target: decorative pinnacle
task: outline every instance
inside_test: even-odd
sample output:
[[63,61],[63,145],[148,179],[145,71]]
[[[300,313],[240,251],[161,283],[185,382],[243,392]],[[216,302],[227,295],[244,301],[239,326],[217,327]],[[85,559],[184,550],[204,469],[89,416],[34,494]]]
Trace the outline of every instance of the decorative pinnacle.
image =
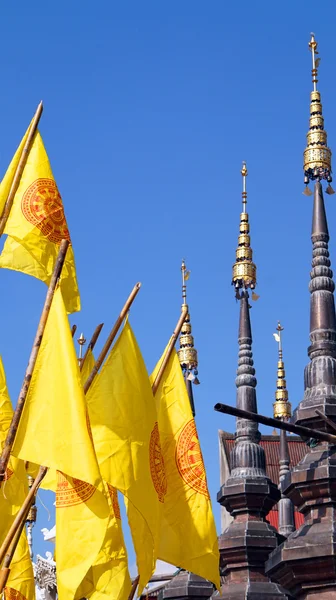
[[275,396],[275,403],[273,404],[274,414],[274,418],[284,420],[288,420],[291,416],[291,405],[288,400],[288,392],[286,388],[285,369],[283,360],[282,341],[281,333],[284,329],[278,320],[277,333],[274,333],[273,335],[278,344],[278,359],[277,382]]
[[81,360],[82,359],[83,347],[86,343],[86,340],[83,333],[81,333],[79,339],[78,337],[77,341],[79,345],[79,360]]
[[[308,44],[312,54],[312,73],[313,91],[311,92],[310,113],[310,123],[309,130],[307,134],[307,145],[304,154],[304,163],[303,167],[304,171],[304,182],[307,186],[310,181],[316,180],[320,181],[324,178],[330,184],[332,180],[331,171],[331,151],[327,145],[327,133],[324,129],[324,119],[322,113],[321,95],[317,88],[317,75],[320,58],[316,58],[318,45],[312,32],[310,42]],[[327,189],[327,193],[335,193],[329,184]],[[305,195],[311,195],[311,192],[307,187],[304,192]]]
[[241,171],[243,182],[242,201],[243,205],[242,212],[240,216],[240,231],[238,239],[238,246],[236,252],[236,261],[233,267],[232,283],[236,290],[236,297],[239,298],[239,290],[249,288],[254,289],[256,285],[256,266],[252,260],[252,248],[250,247],[249,224],[248,214],[246,211],[247,198],[246,185],[246,179],[248,172],[246,167],[246,163],[244,160]]
[[[183,371],[187,376],[192,381],[196,384],[199,383],[197,376],[198,374],[197,368],[198,364],[198,360],[197,351],[194,347],[194,339],[191,333],[192,330],[189,311],[182,327],[180,337],[180,348],[178,351],[178,357]],[[181,267],[182,279],[182,307],[188,306],[186,300],[187,295],[186,290],[186,283],[190,276],[190,271],[187,270],[185,262],[183,258]]]

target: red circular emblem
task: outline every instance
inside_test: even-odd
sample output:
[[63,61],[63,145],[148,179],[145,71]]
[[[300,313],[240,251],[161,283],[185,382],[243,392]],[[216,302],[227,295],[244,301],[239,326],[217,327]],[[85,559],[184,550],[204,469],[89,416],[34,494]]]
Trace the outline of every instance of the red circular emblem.
[[53,179],[45,178],[39,178],[30,185],[22,196],[21,207],[24,216],[31,224],[35,226],[51,241],[58,244],[64,239],[70,241],[70,237],[64,213],[62,200],[55,182]]
[[14,589],[6,586],[4,590],[4,594],[5,600],[26,600],[25,596],[17,590]]
[[156,491],[160,502],[164,502],[164,497],[167,491],[167,482],[165,470],[164,462],[161,449],[160,437],[159,433],[158,424],[156,421],[153,430],[151,433],[149,448],[150,467],[151,475],[154,487]]
[[116,518],[121,519],[120,509],[118,500],[118,496],[116,488],[111,485],[112,484],[107,483],[108,490],[110,497],[113,509],[114,515]]
[[57,471],[56,500],[56,506],[57,508],[77,505],[83,502],[85,502],[92,497],[95,491],[95,487],[88,483],[66,475],[59,471]]
[[189,487],[206,496],[209,497],[205,471],[202,454],[194,419],[191,419],[183,428],[179,436],[176,448],[176,462],[178,470],[182,478]]

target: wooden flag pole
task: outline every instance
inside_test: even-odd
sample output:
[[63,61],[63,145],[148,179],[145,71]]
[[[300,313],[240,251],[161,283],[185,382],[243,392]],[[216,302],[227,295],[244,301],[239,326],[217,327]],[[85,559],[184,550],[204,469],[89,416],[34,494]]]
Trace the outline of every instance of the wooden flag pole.
[[139,281],[134,287],[131,293],[126,301],[113,327],[89,376],[84,385],[84,393],[86,394],[95,378],[110,348],[121,326],[124,319],[141,287],[141,283]]
[[181,315],[176,326],[169,343],[164,357],[160,366],[157,374],[152,386],[153,395],[155,395],[161,382],[162,376],[171,356],[176,342],[188,313],[188,307],[185,305],[183,305]]
[[71,333],[72,337],[73,338],[77,329],[77,325],[74,324],[71,329]]
[[43,110],[43,103],[41,101],[37,108],[30,127],[25,144],[24,145],[20,159],[15,172],[8,196],[6,200],[2,214],[0,218],[0,238],[2,235],[12,207],[15,195],[18,188],[23,171],[26,164],[29,152],[30,151],[34,136],[37,130],[38,126]]
[[[22,522],[24,526],[24,524],[30,508],[34,500],[37,490],[46,474],[48,469],[45,467],[41,466],[32,486],[29,491],[29,492],[15,518],[0,548],[0,563],[1,565],[8,550],[14,539],[19,532],[20,528],[23,529]],[[18,535],[17,543],[20,536]],[[13,553],[14,555],[15,547]],[[7,568],[10,566],[8,564]]]
[[54,294],[63,266],[69,244],[69,240],[62,240],[52,276],[47,293],[46,298],[35,337],[24,379],[16,406],[8,432],[0,459],[0,481],[4,480],[6,470],[16,433],[24,406],[33,372],[41,343]]
[[104,325],[104,323],[100,323],[96,328],[88,345],[83,357],[80,362],[80,371],[81,371],[83,367],[88,354],[90,349],[92,351],[97,341],[102,329]]
[[128,597],[128,600],[133,600],[137,588],[139,581],[140,577],[138,574],[137,576],[134,580],[132,584],[132,587]]
[[7,582],[10,572],[10,566],[19,541],[26,522],[27,513],[25,517],[21,521],[18,527],[11,543],[8,551],[5,556],[2,566],[0,570],[0,594],[2,593]]

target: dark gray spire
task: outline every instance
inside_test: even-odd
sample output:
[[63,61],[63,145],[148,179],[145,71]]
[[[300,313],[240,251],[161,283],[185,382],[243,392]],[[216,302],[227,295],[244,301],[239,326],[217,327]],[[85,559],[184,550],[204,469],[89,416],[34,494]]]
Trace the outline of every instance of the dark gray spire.
[[[282,493],[281,498],[278,504],[279,524],[278,530],[281,535],[287,537],[295,530],[294,515],[294,507],[292,501]],[[282,482],[289,471],[290,462],[289,449],[287,435],[286,431],[280,429],[280,461],[279,478],[280,482],[279,487],[281,492]]]
[[[238,364],[236,383],[237,391],[236,402],[237,408],[253,412],[257,412],[256,383],[255,373],[252,350],[252,338],[248,297],[248,291],[243,291],[240,303],[240,311],[238,341],[239,345]],[[258,428],[258,424],[249,420],[238,418],[236,420],[236,438],[235,445],[231,454],[231,477],[265,477],[265,456],[263,448],[259,446],[260,434]]]

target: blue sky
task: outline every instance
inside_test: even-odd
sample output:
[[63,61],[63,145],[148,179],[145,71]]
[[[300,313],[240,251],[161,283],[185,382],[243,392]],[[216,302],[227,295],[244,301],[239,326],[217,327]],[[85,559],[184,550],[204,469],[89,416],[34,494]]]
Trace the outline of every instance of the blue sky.
[[[269,3],[265,1],[230,3],[221,1],[141,2],[76,1],[4,3],[1,12],[2,32],[0,38],[2,92],[0,96],[1,129],[0,168],[3,173],[41,98],[45,107],[40,128],[63,200],[75,251],[83,310],[70,318],[89,337],[98,322],[105,321],[103,340],[134,283],[140,279],[142,286],[130,319],[150,372],[158,359],[176,323],[180,308],[180,264],[183,256],[192,272],[187,291],[199,363],[200,385],[195,390],[198,426],[219,533],[219,507],[215,500],[219,487],[218,428],[234,431],[234,419],[213,412],[215,402],[235,403],[238,309],[230,283],[238,232],[241,192],[240,162],[246,159],[249,173],[247,183],[252,245],[258,270],[258,300],[251,313],[254,341],[253,348],[258,381],[258,410],[271,416],[275,385],[277,348],[272,337],[278,318],[284,323],[284,354],[290,398],[294,408],[303,395],[303,368],[307,361],[309,314],[308,284],[311,255],[310,235],[312,200],[303,195],[302,153],[308,128],[311,59],[308,50],[309,33],[315,30],[321,57],[319,82],[330,148],[336,138],[334,25],[336,10],[332,3],[322,9],[317,22],[316,3],[305,1]],[[1,271],[1,346],[11,397],[16,402],[45,294],[45,285],[18,273]],[[327,196],[332,258],[335,254],[335,199]],[[40,506],[34,546],[38,552],[45,552],[38,529],[47,525],[45,510]]]

